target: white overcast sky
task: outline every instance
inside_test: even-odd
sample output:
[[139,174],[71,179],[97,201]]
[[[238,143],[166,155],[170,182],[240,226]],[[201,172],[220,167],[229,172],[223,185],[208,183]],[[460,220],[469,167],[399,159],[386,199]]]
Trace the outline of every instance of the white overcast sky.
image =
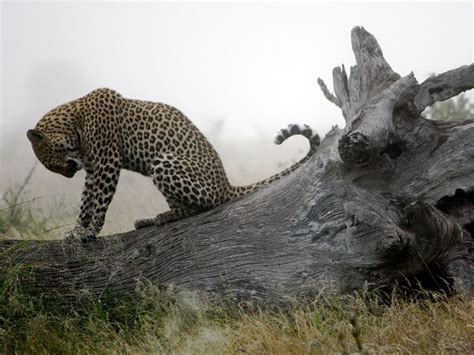
[[433,72],[439,73],[473,62],[473,6],[471,2],[419,3],[197,3],[116,3],[74,2],[34,3],[2,2],[1,7],[1,129],[4,143],[6,135],[20,141],[26,140],[24,129],[33,127],[43,114],[58,105],[84,95],[98,87],[110,87],[127,97],[164,102],[178,107],[205,131],[214,120],[225,119],[225,134],[229,136],[246,136],[269,135],[289,122],[307,122],[323,134],[334,124],[344,125],[340,111],[323,97],[316,83],[317,77],[322,77],[332,89],[331,71],[333,67],[344,63],[347,68],[354,63],[350,42],[350,31],[353,26],[362,25],[377,38],[386,58],[394,70],[403,75],[413,71],[420,82]]

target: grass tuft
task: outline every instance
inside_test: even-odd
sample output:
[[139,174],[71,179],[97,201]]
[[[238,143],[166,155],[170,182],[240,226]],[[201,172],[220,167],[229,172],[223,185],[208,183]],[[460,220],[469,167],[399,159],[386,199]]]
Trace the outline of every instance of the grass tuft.
[[376,294],[321,297],[316,300],[306,299],[283,308],[246,307],[235,304],[225,308],[225,302],[210,301],[206,294],[165,289],[142,281],[134,297],[107,293],[100,300],[85,292],[67,300],[36,292],[29,281],[32,274],[30,270],[16,270],[0,276],[0,353],[96,354],[121,353],[235,353],[240,352],[282,354],[357,353],[366,354],[386,352],[421,353],[439,353],[450,352],[471,353],[474,345],[473,300],[460,297],[435,296],[424,300],[410,300],[393,298],[389,306]]

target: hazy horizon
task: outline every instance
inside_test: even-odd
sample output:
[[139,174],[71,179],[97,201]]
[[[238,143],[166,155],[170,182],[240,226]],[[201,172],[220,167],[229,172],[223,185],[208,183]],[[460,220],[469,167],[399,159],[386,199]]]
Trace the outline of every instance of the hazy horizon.
[[202,129],[207,130],[216,120],[225,120],[223,134],[229,136],[239,135],[253,138],[263,134],[271,136],[277,129],[291,122],[307,122],[324,135],[334,124],[345,125],[340,111],[323,97],[315,80],[321,76],[332,89],[331,73],[334,66],[344,64],[348,69],[354,62],[350,41],[350,29],[361,24],[378,39],[387,60],[395,70],[403,76],[413,71],[420,82],[432,73],[438,73],[471,63],[473,56],[473,3],[203,3],[118,3],[72,2],[34,3],[2,2],[2,47],[1,126],[2,136],[21,133],[21,140],[26,141],[22,131],[35,125],[42,115],[56,106],[84,95],[98,87],[110,87],[129,97],[170,103],[182,110]]

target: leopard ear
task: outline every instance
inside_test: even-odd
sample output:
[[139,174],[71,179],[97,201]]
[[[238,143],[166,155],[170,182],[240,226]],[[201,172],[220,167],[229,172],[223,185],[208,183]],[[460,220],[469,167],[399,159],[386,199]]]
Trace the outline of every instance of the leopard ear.
[[42,142],[46,139],[46,135],[45,135],[37,130],[33,129],[31,129],[27,131],[27,136],[31,143],[36,145]]

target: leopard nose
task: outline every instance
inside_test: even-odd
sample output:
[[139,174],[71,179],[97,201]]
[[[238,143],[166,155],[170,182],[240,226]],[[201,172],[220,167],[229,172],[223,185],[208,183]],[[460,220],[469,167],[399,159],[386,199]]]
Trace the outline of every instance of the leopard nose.
[[78,164],[73,160],[67,160],[68,169],[76,171],[78,166]]

